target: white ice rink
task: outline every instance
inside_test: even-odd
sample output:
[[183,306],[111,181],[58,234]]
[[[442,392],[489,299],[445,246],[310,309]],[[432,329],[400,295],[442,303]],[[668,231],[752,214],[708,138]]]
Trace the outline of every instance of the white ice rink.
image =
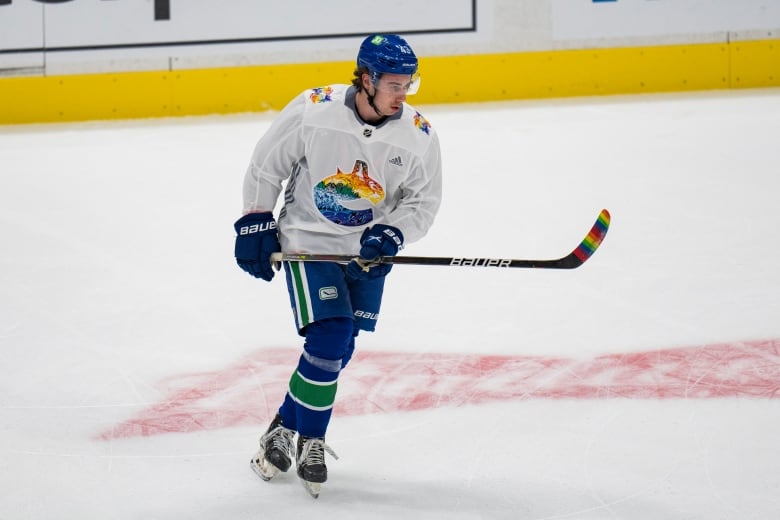
[[780,93],[772,90],[420,107],[441,135],[445,172],[445,200],[433,231],[404,254],[544,258],[563,256],[578,244],[602,208],[610,209],[613,224],[602,246],[587,263],[575,271],[512,270],[397,266],[390,275],[378,332],[360,335],[356,357],[341,377],[338,406],[327,439],[341,460],[329,459],[330,478],[317,501],[309,497],[292,473],[266,484],[247,466],[259,436],[278,405],[300,348],[281,275],[270,284],[249,277],[233,264],[233,222],[241,212],[241,180],[253,146],[275,114],[114,122],[0,127],[0,519],[484,519],[769,520],[780,516]]

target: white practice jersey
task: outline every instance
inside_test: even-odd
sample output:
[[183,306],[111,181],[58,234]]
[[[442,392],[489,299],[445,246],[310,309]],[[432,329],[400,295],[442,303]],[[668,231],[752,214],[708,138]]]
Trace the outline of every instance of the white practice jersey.
[[296,253],[357,254],[360,248],[359,238],[364,229],[378,223],[394,226],[401,230],[406,243],[414,242],[426,234],[440,206],[442,182],[440,149],[437,135],[427,120],[410,105],[404,104],[402,110],[378,126],[367,124],[360,119],[355,108],[355,88],[347,85],[335,85],[305,91],[286,106],[256,146],[244,180],[244,213],[273,211],[285,181],[284,203],[279,215],[278,224],[283,252]]

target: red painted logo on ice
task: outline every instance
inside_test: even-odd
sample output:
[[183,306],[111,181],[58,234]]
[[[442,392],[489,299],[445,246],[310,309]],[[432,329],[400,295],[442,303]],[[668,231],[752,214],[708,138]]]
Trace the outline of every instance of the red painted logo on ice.
[[[552,357],[384,352],[358,352],[340,378],[335,414],[342,416],[417,410],[446,406],[461,406],[506,400],[575,398],[580,399],[624,398],[645,399],[701,399],[731,397],[776,398],[780,395],[780,339],[775,339],[599,356],[590,360]],[[299,349],[258,350],[228,367],[211,372],[177,376],[163,381],[161,385],[168,393],[158,404],[100,434],[101,439],[119,438],[216,429],[241,425],[263,425],[275,412],[283,397],[291,374],[300,353]]]

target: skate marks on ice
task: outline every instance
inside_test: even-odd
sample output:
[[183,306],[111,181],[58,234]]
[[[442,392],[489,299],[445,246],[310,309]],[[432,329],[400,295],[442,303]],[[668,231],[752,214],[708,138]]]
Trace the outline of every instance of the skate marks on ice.
[[[588,359],[555,357],[359,351],[339,380],[339,398],[334,412],[342,416],[418,410],[447,406],[453,407],[514,399],[589,399],[612,398],[657,399],[703,399],[733,397],[780,398],[780,341],[773,339],[606,355]],[[297,362],[299,349],[262,349],[221,370],[170,377],[159,384],[163,397],[160,403],[141,411],[135,416],[99,434],[100,440],[218,429],[242,425],[262,425],[271,417],[288,384],[291,369]]]

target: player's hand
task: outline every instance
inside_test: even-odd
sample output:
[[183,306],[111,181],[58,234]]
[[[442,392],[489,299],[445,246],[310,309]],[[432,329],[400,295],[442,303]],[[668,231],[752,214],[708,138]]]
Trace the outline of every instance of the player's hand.
[[373,263],[380,257],[395,256],[403,246],[403,235],[398,228],[382,224],[377,224],[363,231],[360,241],[361,246],[359,258],[351,261],[347,266],[346,270],[349,277],[355,279],[368,279],[386,276],[392,268],[392,264]]
[[243,270],[256,277],[270,282],[273,278],[275,273],[270,258],[272,253],[281,251],[276,223],[271,212],[263,213],[249,213],[234,223],[234,227],[237,234],[235,246],[235,256],[237,263]]

